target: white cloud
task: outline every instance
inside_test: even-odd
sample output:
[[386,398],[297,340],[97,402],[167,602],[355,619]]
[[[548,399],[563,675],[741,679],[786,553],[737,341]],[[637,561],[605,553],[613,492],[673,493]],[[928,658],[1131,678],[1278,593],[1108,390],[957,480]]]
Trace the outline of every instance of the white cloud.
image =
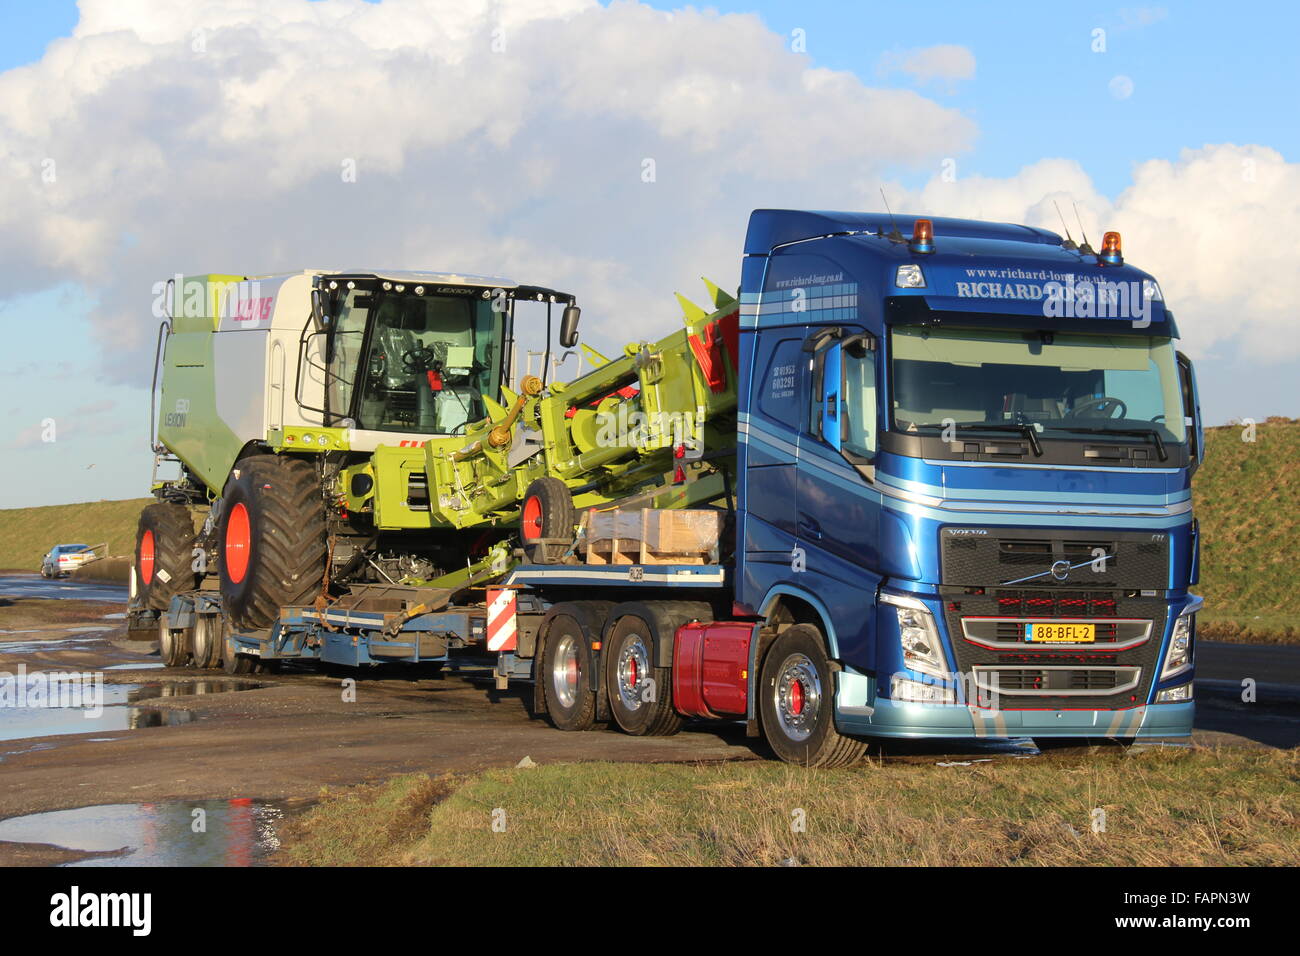
[[1284,238],[1300,233],[1300,164],[1288,163],[1277,151],[1261,146],[1218,145],[1184,150],[1176,161],[1150,160],[1135,167],[1133,184],[1115,199],[1101,195],[1077,162],[1049,158],[1025,167],[1015,176],[1001,179],[970,177],[947,183],[937,178],[905,200],[907,212],[1013,221],[1063,231],[1053,200],[1057,201],[1077,242],[1080,237],[1071,203],[1076,202],[1089,239],[1096,247],[1104,230],[1121,231],[1127,261],[1156,275],[1191,354],[1226,354],[1239,349],[1243,356],[1268,364],[1300,358],[1300,335],[1296,329],[1294,244]]
[[[208,0],[83,0],[74,36],[53,42],[41,62],[0,75],[0,288],[14,296],[73,277],[99,298],[97,333],[135,381],[153,343],[151,284],[176,272],[267,272],[303,267],[379,266],[496,272],[573,290],[585,301],[589,332],[603,319],[616,339],[665,331],[675,320],[670,290],[695,291],[700,273],[736,283],[746,213],[760,205],[842,206],[846,185],[961,152],[975,134],[970,120],[911,91],[868,88],[850,74],[812,67],[753,16],[682,10],[667,14],[630,1],[601,6],[591,0],[385,0]],[[655,182],[641,181],[645,159],[655,160]],[[347,162],[356,163],[357,182],[342,181]]]
[[912,77],[913,81],[922,84],[937,82],[950,87],[957,82],[970,79],[975,75],[976,63],[974,54],[964,46],[952,44],[944,44],[888,53],[880,58],[879,68],[883,73],[902,72]]

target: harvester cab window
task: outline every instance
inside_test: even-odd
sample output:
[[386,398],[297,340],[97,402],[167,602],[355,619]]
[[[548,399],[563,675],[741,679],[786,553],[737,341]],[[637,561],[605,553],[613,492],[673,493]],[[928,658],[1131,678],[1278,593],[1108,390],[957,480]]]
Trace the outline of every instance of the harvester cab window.
[[336,323],[331,382],[331,410],[341,415],[347,408],[362,429],[430,434],[457,434],[484,415],[482,395],[495,393],[500,351],[501,318],[488,301],[473,295],[418,295],[411,293],[353,291],[348,294]]

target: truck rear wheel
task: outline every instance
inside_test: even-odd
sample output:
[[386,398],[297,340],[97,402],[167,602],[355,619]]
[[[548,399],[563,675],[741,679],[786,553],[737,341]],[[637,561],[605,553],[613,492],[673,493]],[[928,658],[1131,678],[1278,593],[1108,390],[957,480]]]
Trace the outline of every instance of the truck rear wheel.
[[520,527],[521,541],[529,562],[535,564],[560,563],[573,537],[577,518],[571,493],[566,485],[558,479],[550,476],[534,480],[528,487],[522,502]]
[[194,666],[205,669],[214,669],[220,666],[224,647],[223,619],[219,614],[197,615],[192,637],[192,650]]
[[236,628],[251,630],[266,628],[279,616],[281,606],[308,606],[323,586],[327,550],[324,500],[315,468],[309,462],[284,456],[262,455],[240,460],[224,488],[218,538],[220,545],[220,584],[224,610]]
[[544,644],[538,688],[548,716],[558,729],[570,731],[590,730],[597,722],[597,699],[598,683],[592,645],[599,642],[609,605],[603,602],[573,602],[556,604],[548,612],[543,631]]
[[166,667],[184,667],[189,663],[191,655],[192,628],[174,628],[170,626],[167,615],[163,613],[159,620],[159,654]]
[[837,733],[833,723],[834,683],[820,630],[812,624],[797,624],[782,632],[767,651],[761,672],[759,708],[764,736],[781,760],[803,766],[824,768],[849,766],[859,761],[866,752],[866,743]]
[[138,521],[135,556],[137,594],[143,606],[155,610],[165,610],[175,595],[195,588],[197,576],[193,570],[194,528],[189,510],[181,504],[156,503],[143,508]]
[[688,602],[635,602],[618,606],[613,612],[602,652],[603,671],[610,712],[619,726],[627,733],[640,736],[669,736],[678,732],[685,723],[672,704],[672,666],[657,666],[659,647],[673,647],[676,629],[691,620],[709,618],[710,610],[707,605]]

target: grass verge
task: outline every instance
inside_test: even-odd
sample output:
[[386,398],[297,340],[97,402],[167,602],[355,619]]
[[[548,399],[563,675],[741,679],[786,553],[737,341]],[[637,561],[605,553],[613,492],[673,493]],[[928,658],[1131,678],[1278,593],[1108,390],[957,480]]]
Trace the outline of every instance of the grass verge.
[[[1300,862],[1300,770],[1296,751],[1167,749],[1125,751],[1100,747],[1092,751],[946,767],[908,762],[874,762],[851,770],[809,771],[772,762],[697,765],[582,763],[493,771],[462,779],[408,775],[374,786],[324,794],[321,803],[282,832],[283,863],[309,865],[480,865],[521,866],[642,865],[690,866],[799,864],[804,865],[1294,865]],[[1105,832],[1092,832],[1097,809],[1105,812]],[[800,810],[805,831],[795,832]]]

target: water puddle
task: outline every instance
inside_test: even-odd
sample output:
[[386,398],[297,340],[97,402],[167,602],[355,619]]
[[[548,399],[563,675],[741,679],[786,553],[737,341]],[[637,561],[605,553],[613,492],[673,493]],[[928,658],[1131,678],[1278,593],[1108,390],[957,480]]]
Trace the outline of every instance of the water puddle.
[[[203,679],[189,682],[160,682],[103,685],[98,707],[87,707],[83,698],[73,702],[82,706],[47,707],[43,706],[5,706],[0,724],[0,741],[95,732],[104,733],[186,724],[194,720],[196,715],[188,711],[141,706],[147,701],[165,698],[225,693],[256,689],[265,685],[257,682],[220,679]],[[94,740],[116,739],[100,737]]]
[[126,663],[107,666],[101,669],[108,671],[135,670],[156,669],[161,669],[164,665],[161,663],[153,663],[143,662],[141,663]]
[[117,612],[103,615],[102,619],[108,620],[126,619],[126,612]]
[[123,851],[113,856],[100,856],[64,865],[73,866],[261,866],[279,846],[277,830],[284,817],[285,809],[273,803],[244,799],[105,805],[33,814],[0,821],[0,841],[50,844],[70,850],[101,854]]

